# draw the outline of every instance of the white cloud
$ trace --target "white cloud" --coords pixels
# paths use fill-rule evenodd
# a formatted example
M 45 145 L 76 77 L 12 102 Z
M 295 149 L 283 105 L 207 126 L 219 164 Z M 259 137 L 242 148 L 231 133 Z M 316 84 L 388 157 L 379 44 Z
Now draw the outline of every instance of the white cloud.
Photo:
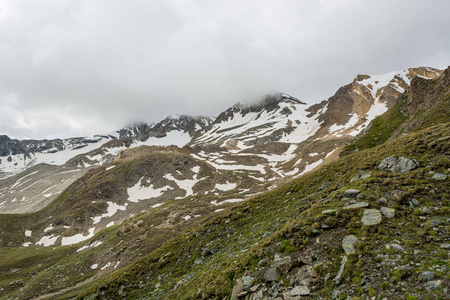
M 377 74 L 422 65 L 445 68 L 450 58 L 450 47 L 447 30 L 450 24 L 446 15 L 450 8 L 449 1 L 298 1 L 294 0 L 274 1 L 195 1 L 181 0 L 159 1 L 89 0 L 67 1 L 45 0 L 26 1 L 22 0 L 8 1 L 0 0 L 0 123 L 3 133 L 18 137 L 37 137 L 81 135 L 114 130 L 134 121 L 158 121 L 171 113 L 215 115 L 238 101 L 252 99 L 269 92 L 284 91 L 309 102 L 315 102 L 329 97 L 342 85 L 351 81 L 357 73 Z

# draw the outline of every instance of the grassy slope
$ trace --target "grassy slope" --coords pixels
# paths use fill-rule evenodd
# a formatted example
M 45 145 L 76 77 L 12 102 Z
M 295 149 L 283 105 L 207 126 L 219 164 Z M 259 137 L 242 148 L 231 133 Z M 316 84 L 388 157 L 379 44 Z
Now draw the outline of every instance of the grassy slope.
M 156 152 L 151 155 L 116 163 L 116 167 L 110 170 L 103 168 L 93 169 L 68 188 L 60 197 L 44 209 L 35 213 L 19 215 L 0 215 L 0 291 L 0 299 L 10 299 L 14 297 L 21 299 L 27 299 L 33 296 L 54 292 L 80 283 L 87 279 L 95 278 L 99 270 L 94 270 L 89 267 L 96 263 L 101 267 L 109 260 L 114 265 L 116 261 L 121 261 L 120 267 L 125 266 L 142 256 L 146 255 L 183 230 L 197 226 L 209 218 L 216 209 L 232 205 L 226 204 L 220 206 L 204 205 L 214 200 L 239 196 L 236 192 L 230 191 L 220 196 L 210 195 L 199 195 L 194 198 L 179 199 L 167 201 L 163 206 L 140 213 L 121 224 L 110 227 L 98 233 L 94 237 L 76 245 L 61 247 L 16 247 L 29 240 L 24 235 L 25 230 L 32 230 L 33 234 L 41 232 L 51 223 L 59 224 L 58 219 L 65 222 L 76 219 L 89 221 L 90 215 L 97 215 L 101 213 L 99 200 L 92 204 L 92 190 L 106 182 L 116 182 L 120 184 L 134 172 L 140 172 L 150 161 L 157 160 L 160 164 L 163 159 L 169 164 L 181 155 L 169 152 L 160 153 Z M 223 181 L 237 175 L 227 173 L 219 174 L 211 171 L 209 167 L 200 162 L 203 167 L 201 177 L 209 177 L 209 181 Z M 145 223 L 144 227 L 136 229 L 119 238 L 116 234 L 125 223 L 133 224 L 142 219 Z M 179 216 L 164 227 L 156 227 L 165 222 L 172 211 L 177 211 L 181 215 L 201 215 L 186 222 Z M 104 242 L 101 246 L 79 253 L 75 252 L 84 245 L 89 245 L 97 241 Z M 244 178 L 247 186 L 254 185 L 253 180 Z M 13 281 L 20 281 L 24 284 L 10 285 Z M 84 291 L 85 286 L 79 288 L 78 292 Z M 100 276 L 104 276 L 106 272 L 100 272 Z M 203 189 L 200 184 L 196 188 Z M 93 281 L 84 285 L 89 286 Z
M 441 125 L 402 137 L 377 147 L 352 154 L 284 186 L 232 208 L 197 229 L 178 236 L 135 264 L 110 276 L 79 296 L 82 299 L 151 298 L 185 299 L 214 298 L 219 299 L 230 295 L 235 279 L 250 273 L 260 281 L 262 275 L 256 264 L 260 259 L 273 257 L 277 250 L 290 252 L 291 256 L 298 257 L 316 244 L 311 232 L 321 224 L 331 225 L 330 231 L 320 230 L 319 238 L 328 234 L 338 237 L 344 232 L 365 238 L 358 246 L 358 256 L 351 256 L 344 275 L 345 281 L 349 284 L 355 283 L 355 291 L 361 290 L 357 283 L 364 275 L 373 270 L 367 269 L 370 264 L 375 265 L 377 254 L 389 255 L 379 242 L 392 240 L 400 235 L 402 244 L 407 250 L 401 261 L 410 262 L 413 249 L 424 250 L 423 256 L 415 255 L 425 263 L 410 272 L 417 282 L 417 272 L 427 268 L 427 264 L 436 263 L 448 266 L 448 256 L 439 249 L 439 243 L 448 239 L 448 224 L 439 235 L 429 224 L 420 227 L 419 211 L 412 211 L 406 204 L 414 197 L 425 206 L 438 207 L 433 216 L 440 219 L 449 217 L 449 191 L 447 182 L 434 182 L 429 171 L 448 173 L 450 147 L 448 141 L 440 138 L 450 135 L 450 123 Z M 372 208 L 380 208 L 379 199 L 385 196 L 389 198 L 389 205 L 397 210 L 397 217 L 392 221 L 385 221 L 379 226 L 369 228 L 358 223 L 363 210 L 349 211 L 340 210 L 334 215 L 325 215 L 320 212 L 326 209 L 342 207 L 345 203 L 342 192 L 349 188 L 360 188 Z M 322 280 L 315 289 L 315 296 L 328 296 L 336 285 L 332 283 L 324 284 L 323 279 L 326 273 L 336 274 L 343 251 L 339 244 L 333 245 L 330 241 L 330 246 L 317 249 L 324 260 L 316 267 Z M 423 168 L 403 174 L 393 174 L 376 169 L 382 159 L 391 155 L 401 155 L 418 160 Z M 398 283 L 398 274 L 388 269 L 390 279 L 387 283 L 380 280 L 373 280 L 372 289 L 380 294 L 385 293 L 384 287 Z M 372 172 L 369 178 L 352 182 L 351 178 L 361 172 Z M 174 290 L 175 283 L 184 278 L 190 278 L 187 282 Z M 325 191 L 318 190 L 324 181 L 332 183 Z M 437 274 L 448 284 L 449 278 L 448 271 L 444 274 Z M 422 293 L 411 287 L 408 293 Z M 288 285 L 289 277 L 279 280 Z M 438 297 L 443 291 L 436 291 L 434 296 Z M 395 197 L 390 194 L 394 190 L 398 191 Z M 292 273 L 298 265 L 294 264 Z
M 359 138 L 353 141 L 343 149 L 339 156 L 344 156 L 357 151 L 372 148 L 378 145 L 382 144 L 388 140 L 391 136 L 408 117 L 408 116 L 401 112 L 404 105 L 404 101 L 399 101 L 398 103 L 384 114 L 376 118 L 372 121 L 371 126 L 365 134 Z

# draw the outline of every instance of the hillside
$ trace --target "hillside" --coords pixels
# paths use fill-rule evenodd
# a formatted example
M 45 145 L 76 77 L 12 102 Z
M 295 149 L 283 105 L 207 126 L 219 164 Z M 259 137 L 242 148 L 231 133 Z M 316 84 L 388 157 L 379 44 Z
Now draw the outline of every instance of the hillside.
M 0 195 L 7 195 L 0 208 L 16 209 L 15 203 L 23 197 L 23 207 L 37 206 L 26 214 L 0 214 L 0 299 L 165 299 L 262 299 L 266 297 L 325 299 L 353 297 L 383 299 L 436 299 L 445 295 L 449 286 L 448 253 L 450 118 L 450 69 L 439 71 L 426 67 L 378 76 L 359 75 L 352 83 L 341 88 L 333 97 L 319 104 L 307 105 L 295 98 L 284 94 L 271 95 L 254 104 L 237 104 L 214 119 L 198 119 L 181 116 L 170 117 L 155 126 L 142 125 L 117 133 L 126 139 L 116 138 L 86 153 L 71 157 L 61 165 L 35 165 L 16 175 L 0 181 Z M 190 137 L 187 146 L 154 146 L 172 135 Z M 384 160 L 394 155 L 409 158 L 399 163 L 412 169 L 404 172 L 386 170 L 397 163 L 395 159 Z M 39 187 L 39 194 L 52 196 L 36 198 L 27 205 L 34 187 Z M 55 180 L 63 180 L 65 185 L 54 186 Z
M 450 284 L 448 251 L 449 247 L 449 189 L 448 178 L 450 163 L 450 124 L 446 118 L 442 124 L 422 128 L 424 124 L 437 123 L 433 115 L 427 115 L 416 127 L 404 126 L 403 134 L 378 146 L 349 155 L 268 193 L 256 197 L 228 210 L 198 228 L 183 233 L 131 266 L 113 274 L 80 295 L 80 299 L 148 298 L 153 299 L 221 299 L 225 297 L 245 299 L 262 299 L 266 297 L 285 299 L 311 298 L 358 299 L 445 299 Z M 435 95 L 421 101 L 448 108 L 449 92 L 448 85 L 442 89 L 433 89 L 423 95 Z M 409 158 L 405 165 L 411 167 L 402 171 L 385 169 L 396 165 L 382 162 L 392 156 Z M 450 74 L 448 68 L 445 75 L 430 85 L 439 86 L 447 81 Z M 403 102 L 402 111 L 409 106 Z

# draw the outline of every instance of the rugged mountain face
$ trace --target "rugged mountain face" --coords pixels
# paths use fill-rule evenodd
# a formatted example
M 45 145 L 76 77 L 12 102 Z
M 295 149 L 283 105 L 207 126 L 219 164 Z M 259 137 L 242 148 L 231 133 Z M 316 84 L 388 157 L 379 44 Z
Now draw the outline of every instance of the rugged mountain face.
M 181 116 L 167 118 L 158 124 L 129 127 L 101 146 L 75 156 L 68 155 L 61 166 L 39 164 L 16 176 L 0 180 L 0 210 L 30 214 L 0 215 L 0 245 L 9 249 L 0 255 L 0 273 L 0 285 L 6 293 L 0 297 L 25 299 L 53 292 L 63 293 L 69 285 L 72 297 L 92 286 L 91 278 L 103 276 L 133 263 L 139 258 L 151 254 L 129 268 L 103 281 L 82 296 L 104 299 L 125 298 L 209 298 L 230 296 L 232 288 L 247 276 L 257 285 L 252 292 L 246 287 L 240 297 L 274 296 L 273 284 L 283 283 L 280 293 L 290 297 L 296 285 L 325 297 L 330 290 L 325 282 L 326 272 L 337 277 L 339 259 L 333 256 L 341 251 L 340 239 L 352 234 L 368 242 L 393 239 L 392 231 L 402 229 L 419 202 L 431 207 L 429 217 L 440 219 L 440 210 L 445 214 L 446 199 L 438 196 L 447 193 L 448 151 L 449 82 L 449 69 L 443 72 L 427 68 L 419 68 L 378 76 L 361 75 L 326 101 L 311 106 L 285 94 L 268 96 L 259 103 L 234 105 L 214 120 Z M 408 155 L 426 167 L 404 175 L 390 175 L 375 167 L 389 155 Z M 361 227 L 362 208 L 380 209 L 381 204 L 396 211 L 400 219 L 374 227 Z M 274 188 L 284 180 L 299 176 L 338 158 L 341 148 L 355 146 L 346 153 L 357 152 L 306 176 L 301 177 L 269 194 L 255 195 Z M 377 277 L 366 275 L 376 270 L 360 270 L 360 266 L 371 262 L 373 252 L 360 252 L 359 273 L 365 271 L 365 279 L 379 294 L 383 291 Z M 307 285 L 293 279 L 304 264 L 317 273 Z M 352 295 L 354 277 L 364 279 L 362 274 L 342 273 L 350 288 L 339 287 L 339 292 Z M 433 259 L 439 256 L 439 239 L 430 244 Z M 291 258 L 285 269 L 277 269 L 278 259 Z M 265 273 L 274 268 L 278 279 L 266 280 Z M 348 188 L 358 188 L 362 196 L 346 194 Z M 356 205 L 351 211 L 344 207 L 364 201 L 368 203 Z M 384 243 L 375 250 L 384 255 Z M 265 258 L 273 266 L 257 263 Z M 419 223 L 412 221 L 412 228 L 420 228 Z M 389 293 L 395 299 L 398 290 Z M 18 202 L 22 210 L 14 210 Z M 440 235 L 448 236 L 445 228 Z M 337 211 L 321 213 L 331 208 Z M 379 131 L 388 133 L 381 138 Z
M 4 135 L 0 136 L 0 176 L 7 177 L 40 163 L 45 163 L 55 165 L 62 165 L 76 156 L 90 152 L 101 147 L 106 148 L 118 148 L 109 152 L 117 154 L 121 149 L 123 143 L 128 147 L 143 145 L 169 145 L 173 144 L 181 147 L 186 144 L 197 131 L 201 130 L 210 124 L 211 120 L 207 117 L 193 117 L 182 115 L 180 116 L 170 116 L 156 124 L 141 124 L 121 129 L 113 133 L 88 137 L 48 140 L 20 140 L 12 139 Z M 114 143 L 110 143 L 109 146 L 103 146 L 107 142 L 116 140 L 121 139 L 120 146 L 114 147 Z M 92 164 L 100 165 L 109 159 L 102 158 L 97 160 L 92 161 Z

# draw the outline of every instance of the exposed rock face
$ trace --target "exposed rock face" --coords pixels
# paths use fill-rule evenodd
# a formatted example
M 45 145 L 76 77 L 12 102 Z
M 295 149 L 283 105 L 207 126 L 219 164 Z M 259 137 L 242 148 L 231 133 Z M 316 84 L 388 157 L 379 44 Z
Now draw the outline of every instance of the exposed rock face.
M 418 161 L 414 159 L 412 160 L 401 156 L 399 157 L 395 156 L 391 156 L 382 160 L 378 167 L 381 170 L 389 170 L 393 172 L 403 172 L 403 173 L 408 171 L 413 170 L 419 167 L 419 163 Z

